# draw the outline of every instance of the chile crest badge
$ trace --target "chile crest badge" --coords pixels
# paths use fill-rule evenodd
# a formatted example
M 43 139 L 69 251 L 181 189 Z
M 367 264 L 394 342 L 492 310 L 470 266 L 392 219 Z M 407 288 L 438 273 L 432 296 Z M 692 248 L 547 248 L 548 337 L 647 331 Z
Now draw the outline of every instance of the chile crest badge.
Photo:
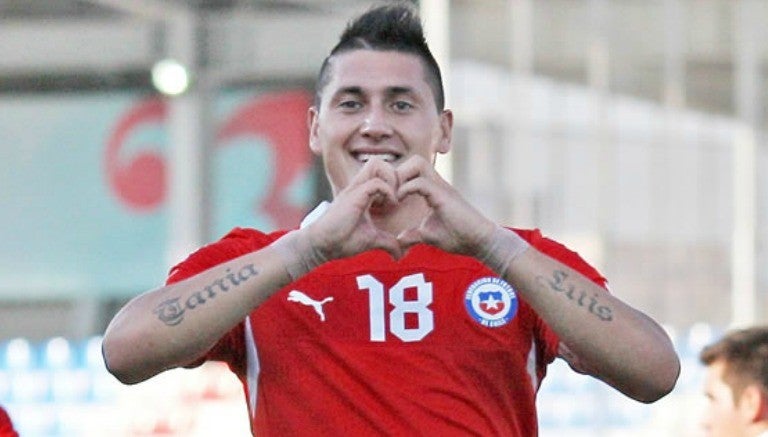
M 495 328 L 506 324 L 515 317 L 518 307 L 518 301 L 516 293 L 511 285 L 499 277 L 483 277 L 473 282 L 467 289 L 465 293 L 465 305 L 470 316 L 483 326 Z

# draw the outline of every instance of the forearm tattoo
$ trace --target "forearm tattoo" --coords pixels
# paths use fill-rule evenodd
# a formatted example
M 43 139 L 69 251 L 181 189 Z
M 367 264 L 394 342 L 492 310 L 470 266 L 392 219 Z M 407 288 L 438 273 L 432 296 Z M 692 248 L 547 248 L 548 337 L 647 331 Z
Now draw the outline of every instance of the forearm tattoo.
M 253 264 L 247 264 L 240 269 L 237 273 L 233 273 L 229 268 L 225 271 L 224 275 L 203 288 L 202 290 L 193 292 L 187 297 L 176 297 L 165 300 L 158 305 L 153 311 L 161 322 L 168 326 L 175 326 L 181 323 L 187 310 L 193 310 L 215 298 L 221 292 L 229 292 L 250 279 L 258 275 L 258 271 Z
M 537 276 L 537 281 L 544 287 L 549 290 L 557 293 L 561 293 L 580 307 L 584 308 L 589 312 L 601 320 L 609 322 L 613 320 L 612 308 L 600 303 L 598 293 L 592 293 L 591 297 L 586 290 L 576 290 L 576 286 L 572 283 L 567 281 L 568 277 L 568 273 L 560 270 L 555 270 L 550 278 L 546 278 L 542 276 Z

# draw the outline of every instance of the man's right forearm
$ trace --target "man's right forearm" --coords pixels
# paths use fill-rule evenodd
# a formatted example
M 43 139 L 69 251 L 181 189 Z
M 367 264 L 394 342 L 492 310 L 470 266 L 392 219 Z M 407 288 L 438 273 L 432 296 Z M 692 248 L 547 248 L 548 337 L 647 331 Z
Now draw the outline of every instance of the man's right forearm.
M 185 365 L 201 357 L 226 333 L 273 293 L 290 282 L 291 278 L 287 272 L 285 254 L 276 247 L 269 246 L 261 250 L 240 257 L 212 268 L 183 281 L 148 292 L 132 300 L 115 316 L 106 331 L 103 343 L 103 351 L 106 367 L 121 381 L 128 384 L 140 382 L 168 369 Z
M 336 197 L 326 213 L 309 226 L 288 233 L 267 247 L 219 265 L 178 283 L 145 293 L 128 303 L 115 317 L 106 331 L 103 346 L 104 359 L 109 371 L 124 383 L 137 383 L 168 369 L 189 364 L 203 356 L 233 327 L 276 291 L 328 260 L 349 257 L 370 249 L 384 249 L 396 257 L 402 255 L 402 248 L 394 236 L 375 227 L 366 212 L 373 196 L 384 195 L 392 202 L 396 201 L 392 188 L 387 184 L 394 180 L 393 168 L 381 160 L 373 160 L 355 178 L 354 182 Z M 382 178 L 379 173 L 389 171 L 389 178 Z

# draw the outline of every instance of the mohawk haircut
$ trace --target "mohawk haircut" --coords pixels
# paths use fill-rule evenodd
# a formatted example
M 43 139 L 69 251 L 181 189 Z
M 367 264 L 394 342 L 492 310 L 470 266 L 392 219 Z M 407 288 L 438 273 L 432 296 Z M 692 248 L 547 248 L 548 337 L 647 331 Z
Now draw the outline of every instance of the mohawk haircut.
M 432 91 L 437 111 L 441 112 L 444 108 L 444 93 L 440 69 L 426 42 L 421 21 L 417 13 L 410 4 L 401 1 L 372 8 L 348 24 L 336 45 L 325 59 L 321 67 L 316 84 L 314 106 L 319 108 L 323 90 L 331 80 L 331 65 L 336 55 L 355 50 L 393 51 L 415 55 L 421 60 L 424 67 L 426 81 Z

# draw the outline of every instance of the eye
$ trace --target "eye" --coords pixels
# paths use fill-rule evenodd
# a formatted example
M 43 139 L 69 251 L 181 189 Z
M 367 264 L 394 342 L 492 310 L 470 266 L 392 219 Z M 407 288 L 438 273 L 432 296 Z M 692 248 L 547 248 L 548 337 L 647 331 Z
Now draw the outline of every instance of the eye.
M 358 109 L 362 107 L 362 103 L 356 100 L 344 100 L 339 103 L 339 107 L 345 110 L 354 110 Z
M 401 100 L 393 103 L 393 106 L 396 111 L 401 112 L 407 111 L 415 107 L 414 106 L 414 105 L 407 101 L 403 101 Z

